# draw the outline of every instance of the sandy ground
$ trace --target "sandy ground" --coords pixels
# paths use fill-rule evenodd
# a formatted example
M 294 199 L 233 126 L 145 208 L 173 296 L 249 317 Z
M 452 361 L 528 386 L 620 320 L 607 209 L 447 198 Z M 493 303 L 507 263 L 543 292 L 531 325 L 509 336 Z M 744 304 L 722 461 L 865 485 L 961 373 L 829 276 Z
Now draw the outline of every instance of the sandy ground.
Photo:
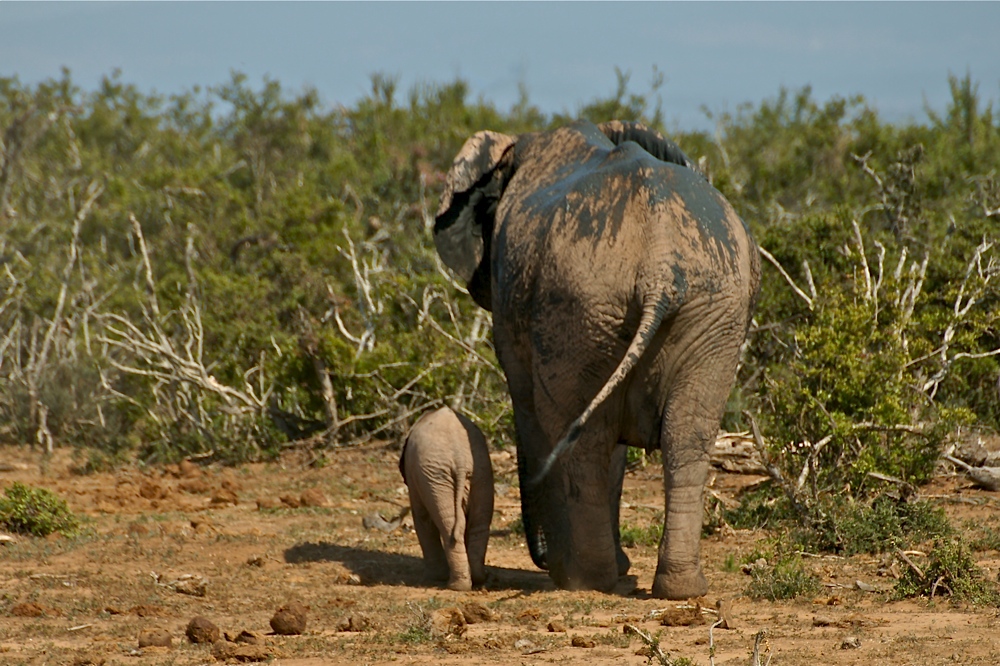
M 498 496 L 487 560 L 491 576 L 484 589 L 459 594 L 425 583 L 419 546 L 408 519 L 391 532 L 366 528 L 362 520 L 377 513 L 389 521 L 409 503 L 396 467 L 396 444 L 383 443 L 327 452 L 317 465 L 314 457 L 290 453 L 281 462 L 233 468 L 192 465 L 85 475 L 75 473 L 71 453 L 60 450 L 50 461 L 23 448 L 0 448 L 0 489 L 16 480 L 54 490 L 86 521 L 81 537 L 20 538 L 0 547 L 0 664 L 205 664 L 227 659 L 265 659 L 289 665 L 404 663 L 646 664 L 642 639 L 622 631 L 627 623 L 659 638 L 659 645 L 671 660 L 702 665 L 746 665 L 759 630 L 775 665 L 1000 664 L 998 609 L 954 605 L 945 600 L 889 601 L 893 581 L 880 557 L 810 558 L 807 563 L 825 584 L 819 597 L 778 603 L 755 601 L 743 595 L 750 579 L 736 566 L 774 535 L 727 529 L 703 541 L 703 559 L 711 590 L 699 605 L 712 610 L 720 599 L 731 603 L 734 628 L 709 630 L 715 616 L 704 611 L 705 625 L 662 626 L 662 612 L 685 614 L 685 605 L 649 597 L 656 547 L 628 548 L 634 566 L 612 594 L 559 591 L 530 561 L 523 539 L 507 527 L 519 517 L 515 463 L 508 453 L 493 454 Z M 995 523 L 997 501 L 956 478 L 944 478 L 923 489 L 963 527 Z M 651 466 L 627 475 L 622 524 L 646 527 L 662 515 L 662 474 Z M 184 635 L 191 618 L 204 616 L 232 638 L 246 629 L 259 643 L 227 643 L 227 649 L 191 643 Z M 309 608 L 302 635 L 275 635 L 269 623 L 277 608 L 294 600 Z M 756 478 L 718 472 L 712 489 L 726 500 Z M 139 647 L 139 636 L 161 628 L 171 640 L 171 647 Z M 998 552 L 976 553 L 991 577 L 1000 569 Z M 857 590 L 856 581 L 875 587 L 875 592 Z M 311 506 L 290 508 L 304 497 Z

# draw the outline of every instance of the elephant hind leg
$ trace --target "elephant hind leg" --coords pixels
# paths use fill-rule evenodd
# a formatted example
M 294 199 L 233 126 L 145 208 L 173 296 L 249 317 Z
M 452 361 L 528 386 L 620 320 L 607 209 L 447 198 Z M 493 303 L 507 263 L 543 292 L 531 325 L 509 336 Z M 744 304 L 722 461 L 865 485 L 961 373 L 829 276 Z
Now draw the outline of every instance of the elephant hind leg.
M 703 514 L 704 489 L 709 469 L 709 453 L 716 436 L 737 366 L 741 336 L 725 333 L 725 322 L 743 322 L 742 318 L 733 315 L 720 321 L 706 323 L 716 326 L 716 336 L 703 346 L 704 331 L 696 327 L 677 326 L 685 335 L 672 347 L 689 350 L 689 359 L 675 375 L 673 388 L 667 401 L 661 431 L 664 472 L 665 507 L 664 527 L 652 592 L 654 597 L 673 599 L 691 598 L 708 594 L 708 585 L 700 563 L 700 543 Z
M 410 495 L 411 508 L 415 529 L 423 556 L 425 571 L 428 579 L 432 581 L 439 581 L 446 580 L 449 576 L 449 568 L 442 542 L 441 534 L 426 505 L 412 491 Z

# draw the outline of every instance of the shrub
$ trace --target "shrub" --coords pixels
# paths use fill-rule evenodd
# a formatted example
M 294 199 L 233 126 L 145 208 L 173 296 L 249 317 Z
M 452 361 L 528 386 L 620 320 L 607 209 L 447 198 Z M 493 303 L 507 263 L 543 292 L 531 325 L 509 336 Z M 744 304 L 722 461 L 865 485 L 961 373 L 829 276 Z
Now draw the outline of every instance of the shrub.
M 1000 590 L 995 582 L 988 579 L 983 571 L 976 563 L 971 554 L 969 546 L 959 539 L 937 539 L 925 562 L 919 573 L 907 565 L 895 586 L 895 595 L 900 598 L 923 596 L 929 597 L 946 595 L 957 601 L 963 601 L 979 605 L 995 606 L 1000 604 Z
M 805 567 L 801 557 L 796 555 L 780 555 L 777 562 L 773 566 L 767 567 L 751 567 L 751 581 L 746 591 L 747 595 L 754 599 L 765 599 L 772 601 L 815 595 L 820 589 L 819 579 Z
M 15 482 L 5 490 L 5 496 L 0 499 L 0 525 L 15 533 L 44 537 L 56 531 L 67 536 L 75 533 L 79 528 L 79 521 L 69 509 L 65 501 L 47 489 L 30 487 L 19 482 Z

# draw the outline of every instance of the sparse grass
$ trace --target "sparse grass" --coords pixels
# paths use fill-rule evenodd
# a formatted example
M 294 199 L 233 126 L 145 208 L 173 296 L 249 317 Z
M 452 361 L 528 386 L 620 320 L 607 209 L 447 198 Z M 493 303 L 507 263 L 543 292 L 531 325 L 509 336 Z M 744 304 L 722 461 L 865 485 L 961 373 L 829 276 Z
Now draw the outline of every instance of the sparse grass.
M 631 525 L 626 523 L 621 526 L 620 531 L 621 545 L 628 548 L 657 546 L 661 540 L 663 527 L 662 522 L 654 522 L 649 525 L 644 527 Z
M 47 489 L 28 486 L 19 482 L 15 482 L 5 490 L 5 496 L 0 499 L 0 526 L 14 533 L 43 537 L 56 532 L 70 537 L 79 531 L 80 521 L 69 509 L 65 501 Z
M 747 595 L 755 599 L 766 599 L 770 601 L 789 599 L 816 594 L 819 590 L 819 579 L 810 571 L 806 568 L 801 558 L 796 555 L 785 555 L 779 557 L 777 563 L 772 566 L 751 570 L 751 582 L 746 591 Z

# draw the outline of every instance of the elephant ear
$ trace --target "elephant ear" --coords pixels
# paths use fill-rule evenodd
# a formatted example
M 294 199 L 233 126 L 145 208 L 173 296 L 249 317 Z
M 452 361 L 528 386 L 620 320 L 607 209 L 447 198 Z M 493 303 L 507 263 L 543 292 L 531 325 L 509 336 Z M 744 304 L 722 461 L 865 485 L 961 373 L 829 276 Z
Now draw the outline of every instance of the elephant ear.
M 488 236 L 492 231 L 492 216 L 503 185 L 493 176 L 504 155 L 516 141 L 514 137 L 491 131 L 480 131 L 467 140 L 456 157 L 448 173 L 436 218 L 434 233 L 435 245 L 444 263 L 468 283 L 472 280 L 486 255 L 485 246 Z
M 599 129 L 616 145 L 629 141 L 635 142 L 650 154 L 662 161 L 680 165 L 698 171 L 697 167 L 674 142 L 664 137 L 658 132 L 640 123 L 615 120 L 599 124 Z

